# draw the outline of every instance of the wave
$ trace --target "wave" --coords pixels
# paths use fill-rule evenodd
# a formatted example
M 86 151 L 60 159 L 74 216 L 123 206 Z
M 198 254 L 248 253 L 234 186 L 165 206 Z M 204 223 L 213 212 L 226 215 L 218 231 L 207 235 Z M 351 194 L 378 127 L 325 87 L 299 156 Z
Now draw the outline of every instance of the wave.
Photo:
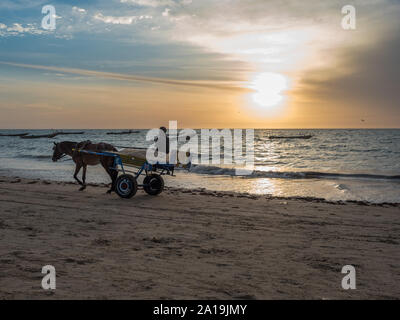
M 383 180 L 400 181 L 400 175 L 391 175 L 369 174 L 359 174 L 339 173 L 335 173 L 311 171 L 268 171 L 233 168 L 226 168 L 214 166 L 192 165 L 190 172 L 201 174 L 215 175 L 236 176 L 240 176 L 250 178 L 271 178 L 294 179 L 338 179 L 342 178 L 365 179 L 376 179 Z
M 28 154 L 24 154 L 22 155 L 18 155 L 17 159 L 18 158 L 22 158 L 33 159 L 50 159 L 53 157 L 50 155 L 36 155 Z

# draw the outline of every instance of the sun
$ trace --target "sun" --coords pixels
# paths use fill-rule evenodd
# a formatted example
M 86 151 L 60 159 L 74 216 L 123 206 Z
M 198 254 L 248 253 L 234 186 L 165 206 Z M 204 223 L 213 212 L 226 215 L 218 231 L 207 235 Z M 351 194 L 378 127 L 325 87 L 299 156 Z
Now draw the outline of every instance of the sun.
M 265 107 L 270 107 L 278 105 L 283 99 L 283 91 L 287 89 L 287 82 L 286 78 L 282 75 L 277 73 L 271 73 L 261 73 L 256 76 L 251 83 L 249 87 L 255 91 L 252 95 L 252 100 L 258 105 Z

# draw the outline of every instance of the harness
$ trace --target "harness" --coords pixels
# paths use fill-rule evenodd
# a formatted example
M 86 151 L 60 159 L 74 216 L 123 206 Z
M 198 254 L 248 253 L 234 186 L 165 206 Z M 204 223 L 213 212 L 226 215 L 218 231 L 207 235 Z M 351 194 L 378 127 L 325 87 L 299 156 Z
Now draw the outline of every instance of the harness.
M 67 156 L 68 155 L 64 153 L 64 154 L 60 156 L 57 160 L 60 160 Z M 69 159 L 68 158 L 68 160 L 69 160 Z

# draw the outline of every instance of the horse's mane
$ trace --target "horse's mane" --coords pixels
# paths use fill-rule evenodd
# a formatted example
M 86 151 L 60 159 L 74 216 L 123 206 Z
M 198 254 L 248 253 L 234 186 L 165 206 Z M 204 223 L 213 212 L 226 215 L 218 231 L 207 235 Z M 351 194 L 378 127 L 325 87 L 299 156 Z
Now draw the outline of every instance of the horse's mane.
M 76 146 L 77 144 L 77 142 L 71 141 L 63 141 L 59 143 L 65 144 L 71 146 Z
M 99 143 L 93 143 L 89 140 L 84 140 L 86 141 L 77 142 L 69 141 L 65 141 L 59 142 L 62 144 L 70 148 L 80 148 L 89 150 L 94 151 L 118 151 L 114 146 L 108 143 L 101 142 Z

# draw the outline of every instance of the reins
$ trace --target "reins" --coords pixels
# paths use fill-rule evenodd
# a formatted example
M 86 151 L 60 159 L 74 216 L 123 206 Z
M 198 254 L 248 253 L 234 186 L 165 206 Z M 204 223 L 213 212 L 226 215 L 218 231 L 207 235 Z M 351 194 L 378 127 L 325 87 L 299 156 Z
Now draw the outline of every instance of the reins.
M 63 162 L 70 161 L 73 159 L 71 158 L 65 159 L 61 161 L 59 161 L 68 155 L 66 154 L 65 154 L 61 156 L 57 161 Z

